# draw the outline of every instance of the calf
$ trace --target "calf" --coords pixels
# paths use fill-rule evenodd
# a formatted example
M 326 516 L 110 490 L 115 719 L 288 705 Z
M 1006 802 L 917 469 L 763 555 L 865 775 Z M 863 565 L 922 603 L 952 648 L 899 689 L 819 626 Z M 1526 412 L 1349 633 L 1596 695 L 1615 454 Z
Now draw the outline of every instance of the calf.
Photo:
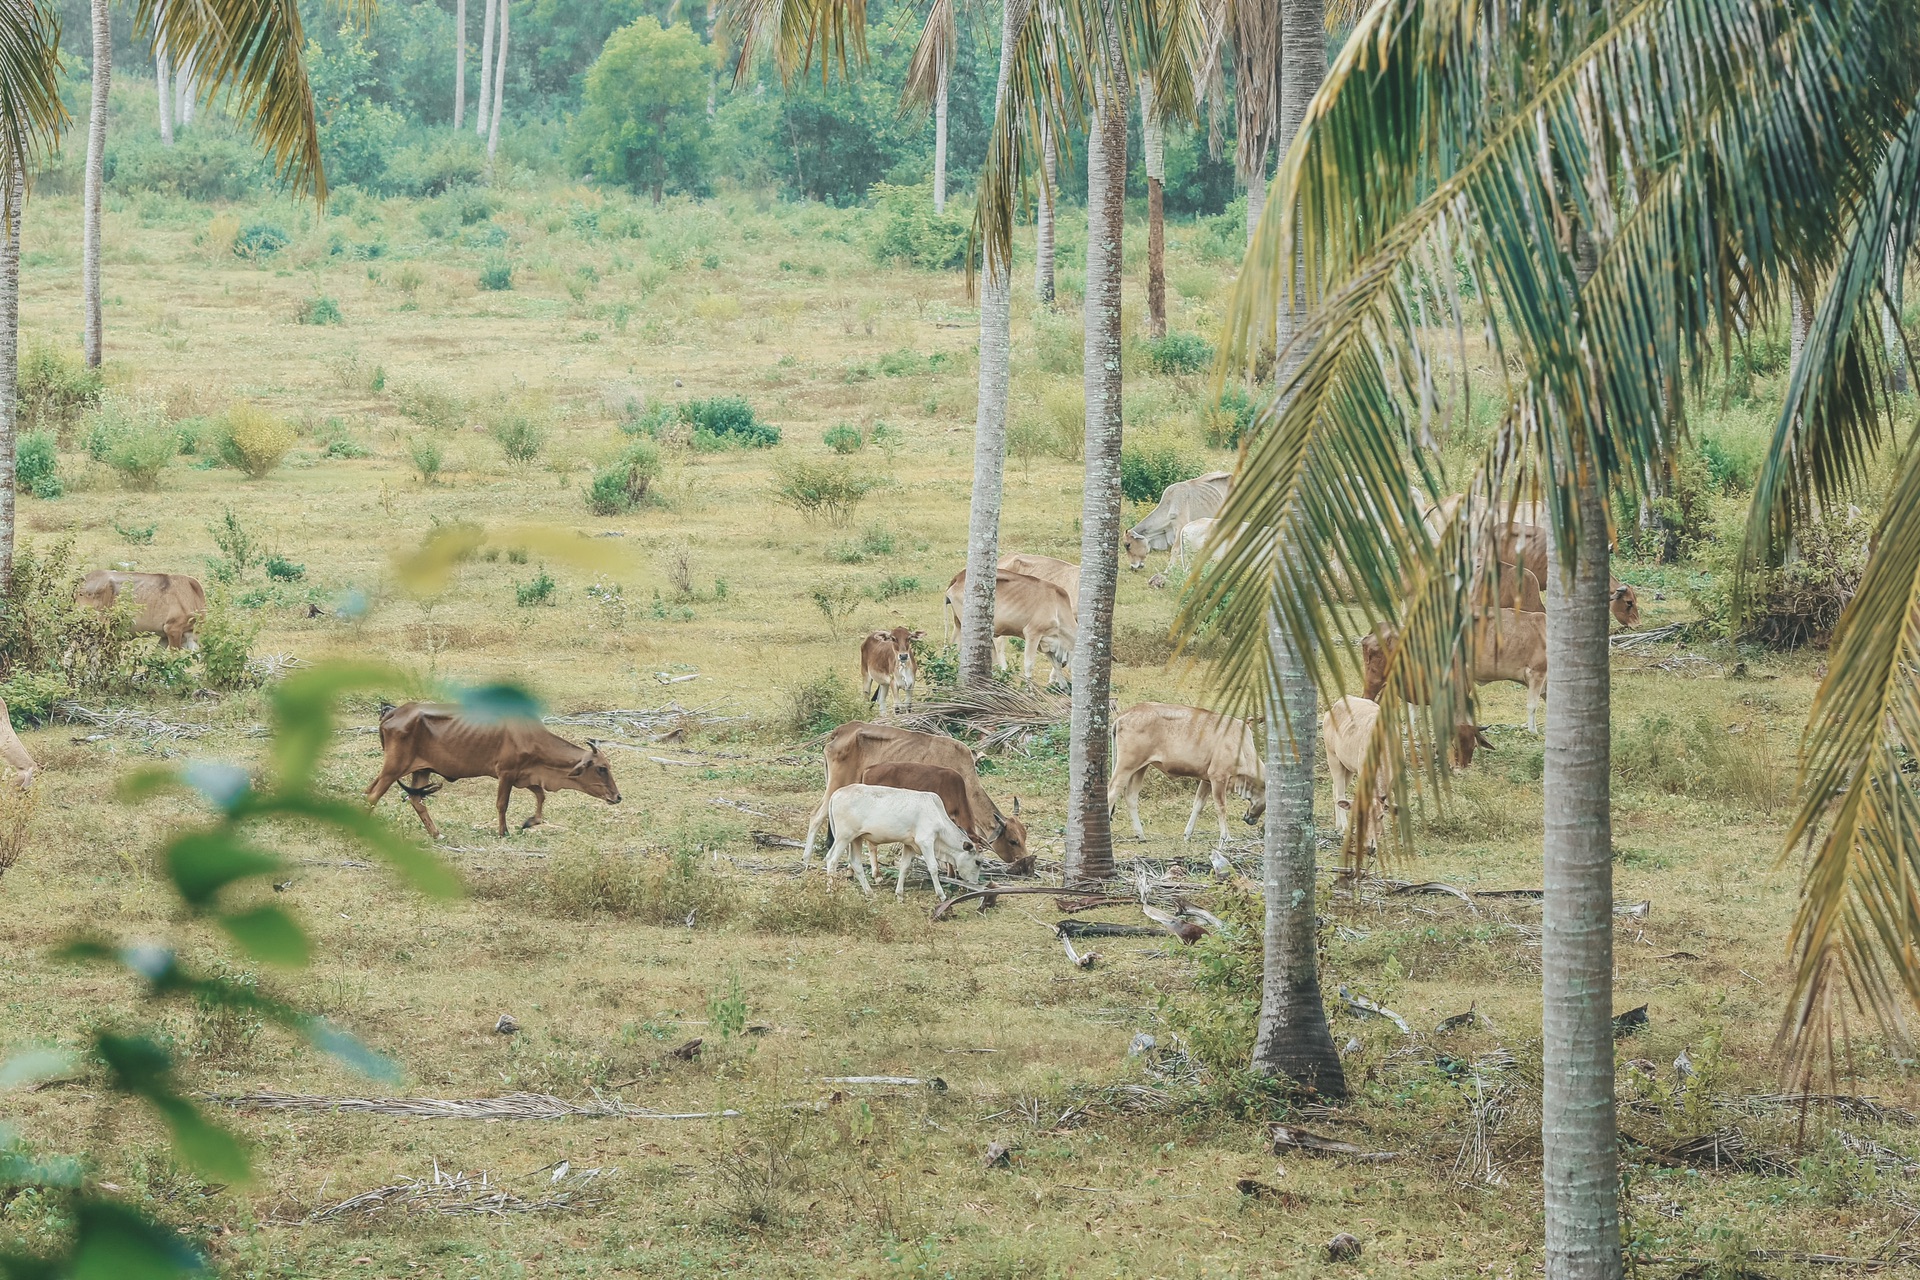
M 890 713 L 903 698 L 907 709 L 911 709 L 915 670 L 911 641 L 922 638 L 923 632 L 898 626 L 889 631 L 877 631 L 864 638 L 861 649 L 861 668 L 863 692 L 870 702 L 881 705 Z
M 379 725 L 384 757 L 382 770 L 365 795 L 371 807 L 398 783 L 433 839 L 442 836 L 425 807 L 424 798 L 440 790 L 441 783 L 430 781 L 436 775 L 448 782 L 481 776 L 497 779 L 498 831 L 505 836 L 511 791 L 515 786 L 533 792 L 537 809 L 522 825 L 523 830 L 543 822 L 546 791 L 567 789 L 583 791 L 610 804 L 620 804 L 622 798 L 600 744 L 590 738 L 585 748 L 571 743 L 530 719 L 481 722 L 462 717 L 453 709 L 414 702 L 399 706 L 383 705 Z M 411 784 L 399 781 L 411 774 Z
M 844 853 L 851 859 L 854 874 L 864 891 L 871 891 L 859 854 L 864 845 L 869 865 L 873 865 L 873 847 L 878 844 L 901 844 L 895 896 L 903 899 L 907 866 L 913 853 L 923 858 L 939 900 L 946 900 L 940 876 L 942 866 L 950 867 L 965 883 L 978 884 L 980 879 L 972 841 L 946 814 L 939 797 L 930 793 L 864 784 L 854 784 L 840 788 L 828 802 L 835 839 L 825 865 L 831 874 Z
M 851 722 L 830 733 L 824 748 L 826 770 L 825 795 L 811 818 L 803 848 L 803 867 L 810 864 L 814 843 L 821 828 L 828 823 L 831 797 L 841 788 L 862 781 L 866 770 L 881 763 L 908 763 L 941 766 L 960 777 L 968 815 L 974 820 L 966 829 L 980 843 L 990 845 L 999 858 L 1012 867 L 1031 869 L 1027 828 L 1018 816 L 1004 816 L 980 783 L 973 753 L 964 745 L 950 737 L 865 722 Z
M 0 758 L 16 772 L 15 782 L 22 791 L 30 788 L 38 767 L 36 762 L 12 728 L 9 712 L 4 700 L 0 700 Z
M 1077 637 L 1076 618 L 1067 593 L 1056 584 L 1024 574 L 998 571 L 996 575 L 994 624 L 997 664 L 1004 670 L 1008 664 L 997 642 L 999 637 L 1022 636 L 1025 646 L 1022 678 L 1032 683 L 1036 653 L 1045 653 L 1050 663 L 1048 685 L 1063 677 L 1070 681 L 1069 669 Z M 966 571 L 963 567 L 950 582 L 945 598 L 949 624 L 956 635 L 960 627 L 960 601 L 965 589 Z
M 1220 842 L 1224 845 L 1228 833 L 1226 807 L 1228 792 L 1252 797 L 1252 805 L 1244 820 L 1251 825 L 1264 816 L 1266 770 L 1249 723 L 1202 708 L 1145 702 L 1127 709 L 1114 720 L 1114 767 L 1108 793 L 1110 815 L 1124 795 L 1136 838 L 1145 838 L 1138 814 L 1138 792 L 1148 768 L 1157 768 L 1169 777 L 1198 779 L 1194 805 L 1182 839 L 1191 839 L 1203 806 L 1211 794 L 1218 811 Z
M 1125 532 L 1125 549 L 1130 569 L 1137 571 L 1143 568 L 1149 551 L 1173 549 L 1183 528 L 1195 520 L 1217 516 L 1231 490 L 1234 478 L 1230 472 L 1215 472 L 1166 486 L 1153 510 Z
M 1213 516 L 1189 522 L 1181 528 L 1178 539 L 1169 561 L 1169 568 L 1188 565 L 1199 551 L 1217 520 Z
M 192 632 L 208 607 L 203 585 L 196 579 L 185 574 L 96 570 L 85 575 L 75 592 L 75 605 L 92 608 L 104 613 L 112 611 L 124 593 L 139 607 L 130 617 L 133 632 L 158 635 L 169 648 L 193 651 L 200 647 Z
M 945 766 L 907 762 L 886 762 L 869 766 L 862 772 L 859 782 L 866 784 L 934 794 L 940 799 L 948 815 L 963 831 L 977 832 L 990 824 L 991 815 L 975 815 L 968 797 L 966 781 L 958 772 Z M 1031 874 L 1036 855 L 1028 852 L 1006 866 L 1016 874 Z M 1016 817 L 1020 810 L 1019 798 L 1015 797 L 1013 809 Z
M 1334 701 L 1321 719 L 1320 730 L 1332 785 L 1336 833 L 1344 835 L 1354 821 L 1349 793 L 1352 783 L 1362 768 L 1379 719 L 1379 704 L 1365 698 L 1349 695 Z M 1369 804 L 1357 820 L 1356 843 L 1369 855 L 1377 850 L 1378 833 L 1390 812 L 1387 800 L 1392 778 L 1390 759 L 1379 762 Z

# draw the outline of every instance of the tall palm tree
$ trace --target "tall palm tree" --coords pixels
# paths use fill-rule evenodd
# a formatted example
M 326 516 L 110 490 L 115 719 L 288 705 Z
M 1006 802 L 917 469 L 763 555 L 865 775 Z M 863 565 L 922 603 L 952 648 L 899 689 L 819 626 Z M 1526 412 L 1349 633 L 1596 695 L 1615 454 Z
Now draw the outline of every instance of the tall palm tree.
M 1052 130 L 1043 126 L 1041 170 L 1036 214 L 1035 295 L 1042 308 L 1051 309 L 1055 300 L 1055 201 L 1057 189 L 1058 148 Z
M 1364 13 L 1282 166 L 1282 215 L 1266 218 L 1236 286 L 1225 349 L 1244 368 L 1275 334 L 1276 308 L 1298 296 L 1308 304 L 1274 402 L 1261 415 L 1220 526 L 1248 528 L 1183 607 L 1187 630 L 1217 608 L 1230 645 L 1220 675 L 1248 699 L 1286 697 L 1270 617 L 1331 693 L 1346 679 L 1336 644 L 1381 619 L 1401 628 L 1371 757 L 1399 756 L 1395 791 L 1441 787 L 1442 741 L 1476 634 L 1468 624 L 1484 560 L 1473 553 L 1500 503 L 1524 491 L 1544 497 L 1556 560 L 1550 588 L 1543 1050 L 1547 1273 L 1552 1278 L 1620 1275 L 1612 1086 L 1605 609 L 1606 499 L 1665 469 L 1685 436 L 1680 389 L 1699 386 L 1721 343 L 1794 291 L 1819 300 L 1754 500 L 1749 552 L 1781 547 L 1794 526 L 1863 482 L 1876 449 L 1890 438 L 1877 314 L 1887 236 L 1910 257 L 1920 212 L 1920 4 L 1804 0 L 1763 8 L 1735 0 L 1655 0 L 1625 8 L 1527 2 L 1495 18 L 1468 0 L 1381 0 Z M 1803 1066 L 1848 998 L 1890 1018 L 1898 993 L 1920 1004 L 1916 824 L 1901 762 L 1919 742 L 1920 453 L 1908 453 L 1859 594 L 1843 621 L 1810 725 L 1789 848 L 1814 843 L 1794 938 L 1800 976 L 1783 1026 Z M 1461 410 L 1443 391 L 1448 344 L 1479 324 L 1459 302 L 1457 262 L 1498 324 L 1487 329 L 1512 407 L 1466 482 L 1465 513 L 1432 538 L 1412 500 L 1412 486 L 1449 489 L 1433 440 Z M 1409 759 L 1397 733 L 1415 689 L 1428 707 L 1416 720 L 1423 748 Z
M 86 365 L 97 368 L 102 361 L 103 325 L 101 290 L 101 245 L 106 128 L 111 74 L 111 33 L 108 0 L 91 0 L 92 67 L 88 138 L 83 194 L 83 343 Z
M 174 142 L 173 115 L 174 101 L 171 60 L 163 36 L 158 36 L 153 47 L 155 65 L 159 132 L 164 146 L 172 146 Z
M 948 110 L 949 83 L 957 44 L 957 27 L 953 0 L 935 0 L 930 7 L 903 86 L 903 96 L 910 106 L 932 109 L 935 127 L 935 143 L 933 164 L 933 205 L 936 212 L 944 212 L 947 192 Z
M 498 12 L 505 0 L 481 0 L 484 7 L 483 26 L 483 37 L 480 54 L 480 76 L 476 101 L 477 110 L 475 124 L 476 136 L 484 138 L 487 133 L 492 86 L 495 29 Z
M 466 57 L 466 0 L 456 0 L 455 7 L 454 38 L 455 83 L 454 90 L 454 113 L 453 128 L 457 131 L 463 127 L 465 115 L 466 81 L 465 77 Z
M 498 0 L 498 28 L 496 56 L 492 79 L 492 97 L 487 130 L 487 169 L 491 175 L 499 140 L 509 39 L 509 0 Z M 484 101 L 481 109 L 488 110 Z
M 1157 339 L 1166 336 L 1164 195 L 1165 161 L 1164 143 L 1165 121 L 1157 106 L 1153 77 L 1148 74 L 1140 76 L 1139 92 L 1143 137 L 1143 167 L 1147 184 L 1148 214 L 1148 274 L 1147 297 L 1150 336 Z

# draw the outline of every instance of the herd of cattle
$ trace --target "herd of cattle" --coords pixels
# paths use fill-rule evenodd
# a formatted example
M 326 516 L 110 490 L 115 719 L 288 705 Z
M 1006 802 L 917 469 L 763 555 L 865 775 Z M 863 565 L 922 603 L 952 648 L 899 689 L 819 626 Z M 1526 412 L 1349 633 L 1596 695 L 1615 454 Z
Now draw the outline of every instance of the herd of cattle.
M 825 866 L 831 874 L 845 858 L 863 890 L 878 876 L 877 847 L 899 845 L 896 894 L 902 894 L 912 858 L 921 858 L 940 897 L 942 874 L 979 883 L 978 853 L 989 849 L 1012 874 L 1030 874 L 1035 861 L 1017 797 L 1006 814 L 983 788 L 972 751 L 955 739 L 883 723 L 852 722 L 835 730 L 825 742 L 826 790 L 809 823 L 801 861 L 808 867 L 823 826 L 832 835 Z M 622 800 L 602 743 L 575 744 L 531 721 L 479 722 L 442 706 L 383 705 L 379 725 L 384 764 L 365 796 L 370 807 L 398 784 L 432 838 L 441 836 L 424 802 L 446 782 L 487 776 L 496 780 L 497 830 L 505 836 L 512 790 L 531 791 L 536 806 L 522 829 L 542 823 L 547 793 L 575 789 L 614 805 Z M 1115 717 L 1109 812 L 1125 800 L 1134 835 L 1144 837 L 1138 810 L 1140 784 L 1151 769 L 1198 785 L 1183 839 L 1190 839 L 1209 798 L 1214 801 L 1222 845 L 1228 837 L 1228 796 L 1251 799 L 1245 822 L 1257 823 L 1265 812 L 1265 767 L 1254 724 L 1203 708 L 1150 702 L 1127 708 Z M 1532 732 L 1547 673 L 1543 596 L 1549 546 L 1537 510 L 1521 507 L 1490 526 L 1499 595 L 1476 610 L 1473 685 L 1510 680 L 1527 688 L 1527 729 Z M 1007 669 L 1006 638 L 1024 640 L 1024 678 L 1032 682 L 1036 653 L 1050 662 L 1049 683 L 1067 675 L 1076 643 L 1080 566 L 1050 557 L 1016 553 L 998 561 L 993 641 L 997 665 Z M 1319 725 L 1334 792 L 1338 830 L 1360 821 L 1366 844 L 1384 817 L 1384 786 L 1366 814 L 1352 815 L 1347 794 L 1372 738 L 1396 636 L 1384 628 L 1362 639 L 1363 693 L 1337 699 Z M 171 649 L 196 649 L 193 629 L 207 609 L 203 586 L 185 574 L 96 571 L 81 581 L 74 604 L 110 613 L 122 605 L 133 631 L 158 635 Z M 1127 531 L 1124 551 L 1131 569 L 1142 570 L 1152 552 L 1167 551 L 1169 571 L 1189 562 L 1206 540 L 1231 488 L 1232 476 L 1218 472 L 1168 486 L 1153 511 Z M 913 645 L 924 633 L 902 626 L 864 636 L 860 658 L 863 691 L 882 713 L 911 708 L 915 676 Z M 38 767 L 8 724 L 0 703 L 0 755 L 27 787 Z M 1490 742 L 1469 718 L 1457 725 L 1453 763 L 1464 768 Z M 1640 621 L 1634 590 L 1614 581 L 1609 608 L 1624 627 Z M 1436 536 L 1459 512 L 1458 497 L 1430 505 L 1424 514 Z M 948 583 L 946 623 L 958 633 L 965 569 Z

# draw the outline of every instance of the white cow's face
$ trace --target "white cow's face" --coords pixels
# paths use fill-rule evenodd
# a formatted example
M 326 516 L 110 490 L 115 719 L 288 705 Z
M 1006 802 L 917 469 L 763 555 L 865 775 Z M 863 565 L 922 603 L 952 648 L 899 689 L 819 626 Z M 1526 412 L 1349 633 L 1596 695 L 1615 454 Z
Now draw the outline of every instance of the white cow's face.
M 951 861 L 955 876 L 969 884 L 980 884 L 979 866 L 974 854 L 974 846 L 972 841 L 963 838 L 957 846 L 952 846 L 946 851 L 952 854 Z
M 1129 531 L 1125 540 L 1125 552 L 1130 570 L 1139 571 L 1145 567 L 1147 556 L 1150 548 L 1148 542 Z

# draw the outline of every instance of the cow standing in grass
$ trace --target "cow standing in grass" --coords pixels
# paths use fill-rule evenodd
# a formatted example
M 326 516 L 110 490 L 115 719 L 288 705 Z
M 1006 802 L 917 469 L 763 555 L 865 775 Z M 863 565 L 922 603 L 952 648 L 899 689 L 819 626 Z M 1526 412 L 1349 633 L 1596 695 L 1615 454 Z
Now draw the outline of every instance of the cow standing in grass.
M 837 790 L 828 803 L 835 838 L 825 865 L 831 874 L 843 855 L 850 858 L 855 876 L 864 892 L 870 890 L 865 871 L 860 867 L 863 847 L 868 864 L 873 864 L 875 845 L 900 844 L 896 897 L 903 898 L 907 867 L 913 855 L 923 858 L 938 898 L 944 902 L 946 896 L 940 880 L 942 868 L 949 869 L 967 884 L 978 884 L 980 879 L 972 840 L 949 818 L 939 797 L 930 793 L 855 783 Z
M 544 822 L 544 804 L 547 791 L 579 790 L 614 805 L 623 799 L 600 744 L 590 739 L 584 748 L 558 736 L 531 718 L 482 722 L 459 715 L 454 709 L 417 702 L 382 708 L 379 729 L 384 755 L 383 769 L 365 794 L 369 805 L 376 805 L 395 784 L 400 786 L 432 838 L 442 837 L 423 801 L 441 788 L 434 775 L 448 782 L 483 776 L 497 779 L 498 834 L 506 835 L 511 790 L 518 787 L 534 793 L 536 811 L 521 824 L 523 830 Z
M 861 671 L 863 692 L 870 702 L 891 713 L 903 700 L 907 710 L 912 708 L 912 693 L 916 675 L 915 661 L 911 646 L 913 641 L 922 638 L 923 632 L 898 626 L 889 631 L 875 631 L 864 638 L 861 649 Z

